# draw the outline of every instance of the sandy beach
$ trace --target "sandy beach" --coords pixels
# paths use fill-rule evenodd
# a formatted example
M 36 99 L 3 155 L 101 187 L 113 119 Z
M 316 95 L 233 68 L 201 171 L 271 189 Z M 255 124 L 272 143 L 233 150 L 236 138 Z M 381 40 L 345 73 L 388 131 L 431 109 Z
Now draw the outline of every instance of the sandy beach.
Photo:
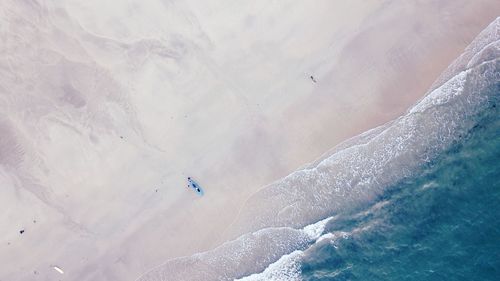
M 10 1 L 0 4 L 0 90 L 0 204 L 5 210 L 0 216 L 0 280 L 134 280 L 150 269 L 172 258 L 190 255 L 213 248 L 242 234 L 229 229 L 246 199 L 264 186 L 315 160 L 334 146 L 358 134 L 397 118 L 424 95 L 439 75 L 464 49 L 476 35 L 500 14 L 500 3 L 494 0 L 456 1 L 304 1 L 275 2 L 193 1 L 165 2 L 152 0 L 137 4 L 114 1 Z M 187 187 L 187 176 L 195 178 L 206 192 L 200 197 Z

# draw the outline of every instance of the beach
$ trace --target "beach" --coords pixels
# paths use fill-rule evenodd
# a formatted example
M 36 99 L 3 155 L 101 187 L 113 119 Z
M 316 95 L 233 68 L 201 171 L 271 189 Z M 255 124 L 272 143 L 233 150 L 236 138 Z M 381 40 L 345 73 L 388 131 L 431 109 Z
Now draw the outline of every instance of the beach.
M 253 200 L 266 187 L 299 169 L 330 155 L 328 151 L 347 139 L 396 119 L 424 97 L 438 77 L 500 12 L 500 4 L 493 0 L 451 1 L 436 2 L 402 1 L 329 1 L 255 2 L 243 4 L 232 1 L 190 1 L 176 2 L 146 1 L 140 5 L 115 1 L 65 1 L 8 1 L 0 5 L 0 31 L 5 41 L 0 46 L 0 136 L 0 204 L 6 209 L 0 220 L 0 279 L 9 280 L 134 280 L 169 260 L 210 250 L 259 228 L 258 218 L 272 202 Z M 206 193 L 200 197 L 188 187 L 187 177 L 194 177 Z M 282 220 L 276 226 L 305 227 L 307 222 Z

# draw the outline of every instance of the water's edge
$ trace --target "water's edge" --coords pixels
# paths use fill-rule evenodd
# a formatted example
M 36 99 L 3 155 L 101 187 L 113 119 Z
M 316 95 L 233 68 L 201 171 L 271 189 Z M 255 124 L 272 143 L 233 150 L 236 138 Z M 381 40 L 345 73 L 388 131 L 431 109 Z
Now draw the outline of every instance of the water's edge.
M 330 155 L 262 189 L 249 199 L 239 215 L 238 219 L 230 228 L 228 235 L 238 238 L 209 251 L 182 258 L 172 259 L 144 274 L 139 280 L 230 280 L 261 272 L 250 280 L 273 277 L 282 280 L 274 272 L 285 272 L 284 278 L 291 281 L 297 273 L 297 262 L 305 250 L 322 241 L 331 241 L 348 234 L 341 232 L 329 232 L 322 236 L 324 229 L 340 215 L 363 209 L 385 196 L 390 188 L 407 179 L 416 178 L 423 167 L 462 141 L 481 121 L 484 113 L 496 106 L 500 89 L 500 18 L 485 29 L 438 80 L 439 86 L 434 86 L 432 90 L 403 116 L 396 120 L 345 142 L 333 149 Z M 376 204 L 373 208 L 382 208 Z

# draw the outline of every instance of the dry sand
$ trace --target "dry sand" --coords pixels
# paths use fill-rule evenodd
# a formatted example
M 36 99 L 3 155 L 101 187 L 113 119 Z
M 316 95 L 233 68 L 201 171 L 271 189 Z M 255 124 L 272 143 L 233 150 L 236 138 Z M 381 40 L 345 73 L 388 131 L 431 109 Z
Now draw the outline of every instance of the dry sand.
M 223 237 L 224 230 L 236 216 L 246 198 L 264 185 L 315 159 L 341 141 L 397 117 L 424 94 L 434 80 L 480 31 L 500 13 L 500 3 L 494 0 L 462 1 L 298 1 L 191 1 L 177 2 L 145 1 L 137 4 L 114 1 L 10 1 L 0 4 L 0 90 L 0 204 L 5 211 L 0 215 L 0 280 L 91 280 L 133 280 L 143 272 L 167 259 L 205 250 L 233 237 Z M 186 176 L 194 176 L 206 190 L 205 196 L 199 197 L 186 187 Z M 64 276 L 54 270 L 53 265 L 64 269 Z M 318 83 L 309 80 L 313 74 Z

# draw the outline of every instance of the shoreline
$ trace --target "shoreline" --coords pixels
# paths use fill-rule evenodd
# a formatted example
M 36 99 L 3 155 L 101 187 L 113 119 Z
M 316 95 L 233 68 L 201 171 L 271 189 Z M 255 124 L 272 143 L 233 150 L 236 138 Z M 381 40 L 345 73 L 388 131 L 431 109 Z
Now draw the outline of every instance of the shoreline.
M 352 145 L 346 145 L 310 169 L 296 171 L 278 182 L 265 187 L 245 205 L 247 212 L 237 233 L 242 234 L 234 240 L 228 241 L 217 248 L 188 257 L 172 259 L 153 269 L 137 280 L 149 280 L 165 271 L 176 276 L 193 276 L 191 280 L 196 280 L 198 275 L 215 280 L 223 277 L 240 278 L 245 275 L 250 281 L 279 265 L 282 259 L 287 260 L 290 256 L 304 248 L 303 243 L 311 245 L 329 237 L 321 235 L 326 224 L 335 218 L 335 207 L 325 213 L 326 219 L 319 212 L 314 219 L 309 216 L 314 210 L 307 206 L 321 206 L 325 202 L 331 205 L 347 199 L 355 205 L 373 202 L 370 198 L 377 197 L 387 187 L 395 184 L 405 177 L 416 176 L 411 170 L 419 170 L 422 164 L 432 160 L 451 147 L 460 136 L 471 130 L 480 119 L 455 123 L 454 117 L 461 116 L 475 117 L 490 106 L 490 97 L 496 95 L 498 64 L 499 58 L 488 58 L 490 53 L 494 53 L 500 39 L 497 35 L 500 25 L 500 18 L 493 22 L 488 26 L 450 67 L 446 73 L 453 73 L 450 79 L 435 87 L 431 88 L 425 97 L 409 109 L 406 114 L 396 120 L 373 136 L 369 142 L 361 145 L 356 144 L 356 139 L 363 141 L 366 135 L 362 134 L 350 141 Z M 384 162 L 384 166 L 368 168 L 386 175 L 389 180 L 384 180 L 375 172 L 367 177 L 378 178 L 367 185 L 360 181 L 342 186 L 342 180 L 347 172 L 349 178 L 357 178 L 362 171 L 351 165 L 361 165 L 368 161 L 371 149 L 375 160 Z M 253 264 L 246 260 L 253 257 L 271 261 L 264 267 L 259 264 L 253 266 L 251 274 L 241 270 L 239 264 Z M 214 276 L 207 274 L 206 268 L 198 269 L 186 265 L 203 261 L 213 271 Z M 376 153 L 384 150 L 387 145 L 397 148 L 394 154 L 387 151 L 389 159 Z M 294 217 L 293 222 L 280 215 L 283 210 L 293 206 L 292 210 L 286 210 Z M 345 162 L 349 165 L 344 172 L 329 169 Z M 370 148 L 364 161 L 360 161 L 358 153 L 365 151 L 368 144 Z M 249 216 L 263 222 L 248 226 Z M 306 198 L 307 191 L 301 192 L 302 188 L 319 195 Z M 441 119 L 430 122 L 428 118 L 432 118 L 437 115 L 445 115 Z M 346 153 L 357 155 L 355 159 L 346 159 Z M 384 201 L 371 206 L 376 209 L 384 205 Z M 390 168 L 396 164 L 403 170 L 397 171 Z M 346 208 L 356 208 L 340 204 L 340 212 Z M 342 194 L 338 196 L 328 191 L 333 189 Z M 342 189 L 349 187 L 353 190 L 337 190 L 340 182 Z M 361 193 L 367 193 L 368 199 L 357 196 Z M 310 238 L 302 237 L 300 231 L 305 231 Z M 333 181 L 324 183 L 324 179 L 334 177 Z M 220 263 L 225 264 L 224 268 L 217 270 Z M 320 179 L 316 182 L 309 182 L 310 178 Z M 420 138 L 415 143 L 410 137 Z M 402 162 L 399 158 L 403 158 L 411 163 Z M 293 195 L 287 195 L 286 190 L 290 190 Z M 284 231 L 288 232 L 287 236 L 279 233 Z M 276 244 L 284 248 L 274 248 Z M 356 188 L 356 185 L 366 188 Z M 426 138 L 431 140 L 420 141 Z
M 50 265 L 58 265 L 69 280 L 128 280 L 169 259 L 210 250 L 242 234 L 236 227 L 221 235 L 222 230 L 236 220 L 236 215 L 247 199 L 302 167 L 317 164 L 324 155 L 352 142 L 352 137 L 401 116 L 415 100 L 419 100 L 439 74 L 500 11 L 500 4 L 493 0 L 451 1 L 422 5 L 396 1 L 380 7 L 377 1 L 355 1 L 348 4 L 321 1 L 313 5 L 301 2 L 285 5 L 262 1 L 243 8 L 221 1 L 210 5 L 190 1 L 162 6 L 151 0 L 140 7 L 121 5 L 101 5 L 100 1 L 80 3 L 35 2 L 31 4 L 8 0 L 3 4 L 6 42 L 0 55 L 0 64 L 7 70 L 0 83 L 7 93 L 0 101 L 0 128 L 3 138 L 0 148 L 0 183 L 7 187 L 0 196 L 7 211 L 0 229 L 0 239 L 9 255 L 0 255 L 0 261 L 5 265 L 0 274 L 14 280 L 32 280 L 34 270 L 48 280 L 58 277 Z M 187 177 L 194 177 L 205 190 L 203 198 L 185 188 Z M 271 197 L 265 197 L 254 206 L 261 209 Z M 250 212 L 246 214 L 249 222 L 259 219 Z M 289 217 L 290 225 L 300 223 Z M 308 78 L 313 74 L 316 84 Z

